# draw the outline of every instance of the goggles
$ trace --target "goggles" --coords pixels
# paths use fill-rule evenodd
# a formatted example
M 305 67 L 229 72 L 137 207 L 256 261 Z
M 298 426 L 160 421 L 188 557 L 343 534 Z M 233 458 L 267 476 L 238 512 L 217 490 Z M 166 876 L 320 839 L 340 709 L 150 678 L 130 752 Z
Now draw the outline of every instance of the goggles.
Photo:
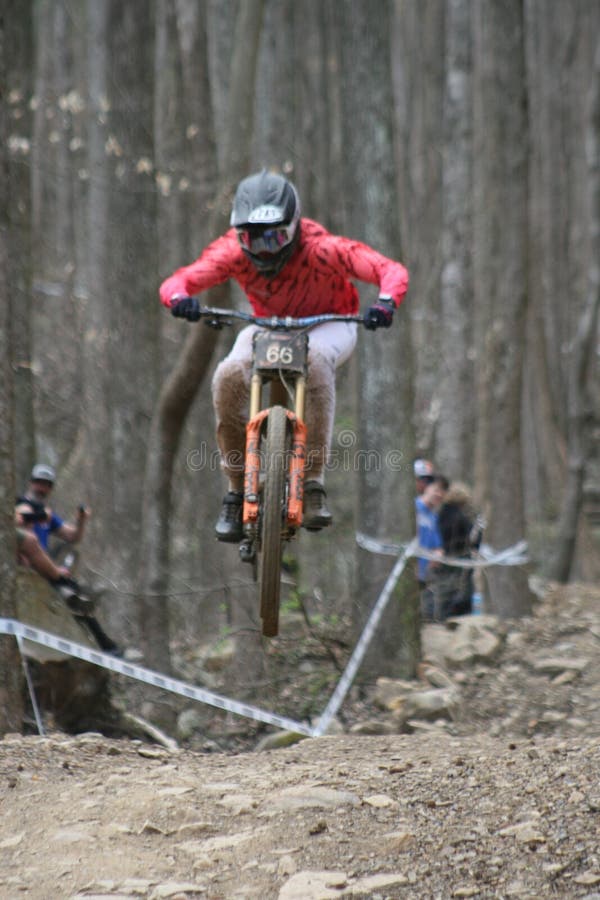
M 296 222 L 293 227 L 284 225 L 258 230 L 255 228 L 236 228 L 239 242 L 242 248 L 253 255 L 267 254 L 272 255 L 276 254 L 293 240 Z

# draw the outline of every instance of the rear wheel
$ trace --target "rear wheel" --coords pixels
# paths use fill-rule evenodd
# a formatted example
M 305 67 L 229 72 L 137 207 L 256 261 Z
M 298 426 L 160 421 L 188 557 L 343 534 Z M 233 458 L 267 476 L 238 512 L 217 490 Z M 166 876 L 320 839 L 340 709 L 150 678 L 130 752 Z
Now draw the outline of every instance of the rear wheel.
M 282 545 L 282 531 L 284 524 L 287 467 L 288 431 L 288 420 L 285 408 L 276 405 L 270 410 L 266 422 L 266 431 L 264 469 L 265 473 L 262 498 L 261 550 L 259 565 L 259 590 L 260 612 L 263 623 L 262 631 L 265 636 L 272 637 L 278 634 L 281 575 Z

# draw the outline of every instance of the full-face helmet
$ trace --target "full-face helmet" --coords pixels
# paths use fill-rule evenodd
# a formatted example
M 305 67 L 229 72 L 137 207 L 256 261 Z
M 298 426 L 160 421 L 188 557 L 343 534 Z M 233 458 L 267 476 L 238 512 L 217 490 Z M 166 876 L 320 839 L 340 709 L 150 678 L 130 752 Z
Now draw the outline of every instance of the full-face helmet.
M 299 237 L 300 206 L 297 192 L 294 186 L 283 176 L 263 170 L 259 173 L 248 177 L 241 181 L 235 194 L 230 223 L 236 230 L 242 250 L 261 273 L 267 277 L 273 277 L 280 271 L 292 254 Z

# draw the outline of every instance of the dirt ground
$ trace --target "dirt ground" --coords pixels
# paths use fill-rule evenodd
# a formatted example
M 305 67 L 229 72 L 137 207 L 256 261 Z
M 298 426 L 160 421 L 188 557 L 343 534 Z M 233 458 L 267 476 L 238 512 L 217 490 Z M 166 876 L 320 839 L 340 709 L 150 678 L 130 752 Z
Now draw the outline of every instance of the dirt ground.
M 600 898 L 600 590 L 576 585 L 547 592 L 530 619 L 498 626 L 502 648 L 489 661 L 476 660 L 442 672 L 458 691 L 459 701 L 451 715 L 407 724 L 396 734 L 399 718 L 363 698 L 350 705 L 345 717 L 345 733 L 303 741 L 286 748 L 239 753 L 166 748 L 138 741 L 106 739 L 97 734 L 33 736 L 8 735 L 0 743 L 0 899 L 149 898 L 206 898 L 210 900 L 328 900 L 332 898 L 544 898 Z M 387 734 L 359 734 L 367 720 Z

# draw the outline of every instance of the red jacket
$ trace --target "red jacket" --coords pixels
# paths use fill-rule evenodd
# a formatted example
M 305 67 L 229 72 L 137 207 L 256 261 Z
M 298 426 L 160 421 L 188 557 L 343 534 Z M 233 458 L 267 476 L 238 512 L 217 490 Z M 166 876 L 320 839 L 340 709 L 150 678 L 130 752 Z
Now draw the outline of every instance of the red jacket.
M 293 254 L 277 275 L 269 279 L 260 273 L 242 251 L 233 228 L 207 246 L 195 262 L 178 270 L 159 287 L 162 304 L 170 308 L 173 294 L 194 295 L 231 278 L 235 279 L 246 293 L 255 314 L 261 316 L 275 315 L 297 317 L 328 313 L 356 314 L 359 307 L 358 291 L 350 279 L 378 285 L 380 294 L 392 297 L 397 306 L 403 298 L 408 288 L 408 273 L 404 266 L 382 255 L 361 242 L 330 234 L 322 225 L 302 217 L 300 238 Z

